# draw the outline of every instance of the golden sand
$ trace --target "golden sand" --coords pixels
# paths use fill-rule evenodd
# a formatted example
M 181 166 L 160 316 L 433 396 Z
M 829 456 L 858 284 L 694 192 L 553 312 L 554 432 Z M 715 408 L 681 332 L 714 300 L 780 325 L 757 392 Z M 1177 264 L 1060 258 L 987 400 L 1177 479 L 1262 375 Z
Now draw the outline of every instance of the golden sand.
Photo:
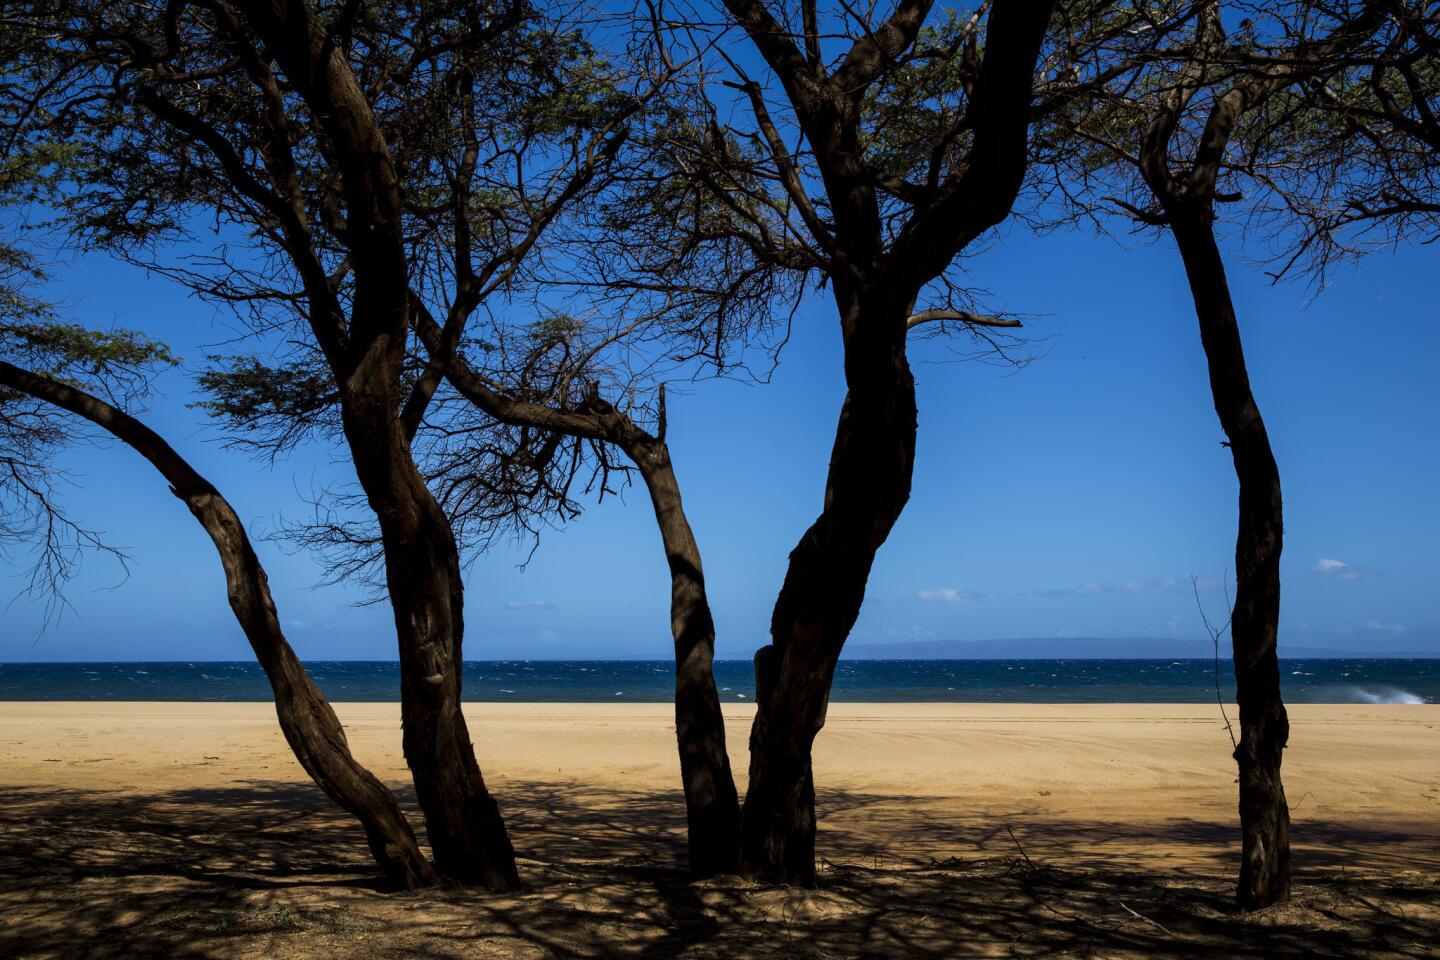
M 375 891 L 360 832 L 313 787 L 289 753 L 268 703 L 0 703 L 0 904 L 6 921 L 0 956 L 578 956 L 936 956 L 1091 953 L 1102 956 L 1236 955 L 1313 957 L 1342 942 L 1354 956 L 1440 956 L 1440 705 L 1294 705 L 1284 773 L 1293 814 L 1297 903 L 1240 922 L 1225 904 L 1235 871 L 1235 775 L 1229 738 L 1216 705 L 834 704 L 815 751 L 822 868 L 818 891 L 769 890 L 732 880 L 690 885 L 679 868 L 685 830 L 670 708 L 663 704 L 468 704 L 465 709 L 482 767 L 507 816 L 531 891 L 507 898 L 456 890 L 401 896 Z M 339 704 L 357 758 L 408 798 L 397 704 Z M 743 791 L 750 705 L 725 705 L 731 755 Z

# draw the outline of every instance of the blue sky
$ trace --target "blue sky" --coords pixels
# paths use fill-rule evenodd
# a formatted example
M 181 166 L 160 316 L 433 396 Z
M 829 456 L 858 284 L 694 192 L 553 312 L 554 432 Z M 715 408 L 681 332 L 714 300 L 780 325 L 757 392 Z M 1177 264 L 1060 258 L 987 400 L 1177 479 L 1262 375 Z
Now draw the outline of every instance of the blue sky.
M 1043 356 L 1021 371 L 954 359 L 942 343 L 918 343 L 912 353 L 920 391 L 919 457 L 912 500 L 877 562 L 852 644 L 1048 637 L 1052 655 L 1084 655 L 1086 637 L 1159 637 L 1208 648 L 1188 580 L 1198 575 L 1213 614 L 1225 603 L 1216 586 L 1234 554 L 1235 480 L 1214 414 L 1184 277 L 1169 241 L 1120 243 L 1072 233 L 1037 238 L 1014 228 L 967 264 L 975 282 L 993 290 L 996 306 L 1022 313 Z M 1434 591 L 1440 533 L 1440 436 L 1434 359 L 1440 352 L 1434 248 L 1408 248 L 1337 272 L 1318 298 L 1293 283 L 1275 287 L 1233 251 L 1230 266 L 1252 376 L 1281 467 L 1287 505 L 1282 646 L 1440 653 L 1440 615 Z M 704 557 L 722 657 L 748 658 L 763 642 L 789 550 L 817 511 L 842 387 L 837 326 L 823 296 L 803 309 L 773 384 L 702 383 L 670 398 L 671 449 Z M 94 558 L 67 593 L 73 608 L 42 632 L 41 608 L 21 598 L 0 611 L 0 660 L 248 659 L 249 651 L 227 608 L 219 563 L 199 527 L 140 458 L 118 446 L 69 453 L 71 511 L 128 550 L 134 561 L 127 581 L 109 560 Z M 468 574 L 466 654 L 470 659 L 668 656 L 668 579 L 644 490 L 634 488 L 547 537 L 523 570 L 528 548 L 492 550 Z M 321 449 L 302 450 L 272 467 L 223 448 L 195 410 L 185 371 L 165 375 L 148 419 L 217 483 L 257 531 L 305 511 L 304 494 L 348 473 Z M 152 330 L 193 363 L 233 332 L 226 320 L 165 281 L 97 257 L 60 267 L 54 292 L 83 323 Z M 389 608 L 357 605 L 358 589 L 315 586 L 320 571 L 307 557 L 260 545 L 291 641 L 307 659 L 394 659 Z M 23 585 L 3 570 L 5 599 Z

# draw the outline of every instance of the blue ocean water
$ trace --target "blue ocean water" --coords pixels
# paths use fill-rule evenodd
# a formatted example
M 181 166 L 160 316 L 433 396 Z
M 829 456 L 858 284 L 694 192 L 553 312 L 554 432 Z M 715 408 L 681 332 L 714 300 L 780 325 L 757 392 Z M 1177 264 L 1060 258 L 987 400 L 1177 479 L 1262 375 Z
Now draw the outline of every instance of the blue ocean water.
M 836 702 L 1214 702 L 1216 665 L 1210 660 L 1072 660 L 842 660 L 835 677 L 832 698 Z M 0 701 L 87 700 L 174 701 L 265 701 L 272 695 L 260 667 L 252 662 L 199 662 L 56 663 L 0 664 Z M 667 702 L 673 697 L 672 661 L 472 661 L 465 664 L 464 697 L 471 701 L 624 702 Z M 1284 698 L 1293 703 L 1440 703 L 1440 659 L 1294 659 L 1281 661 Z M 400 672 L 396 662 L 323 661 L 306 664 L 319 686 L 332 701 L 397 702 Z M 744 702 L 753 698 L 753 670 L 749 661 L 717 661 L 714 672 L 723 701 Z M 1234 694 L 1229 661 L 1220 661 L 1221 689 L 1229 702 Z

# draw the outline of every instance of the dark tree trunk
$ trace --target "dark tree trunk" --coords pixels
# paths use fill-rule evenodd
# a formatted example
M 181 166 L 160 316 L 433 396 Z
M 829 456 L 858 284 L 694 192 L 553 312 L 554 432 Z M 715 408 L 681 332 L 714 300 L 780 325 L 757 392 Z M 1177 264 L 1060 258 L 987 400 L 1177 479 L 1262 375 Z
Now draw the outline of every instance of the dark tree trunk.
M 739 830 L 739 804 L 727 752 L 723 716 L 713 677 L 714 625 L 705 590 L 700 551 L 687 518 L 663 433 L 663 389 L 661 395 L 661 436 L 651 436 L 597 396 L 590 410 L 566 411 L 495 394 L 446 344 L 441 329 L 417 302 L 411 321 L 432 357 L 448 357 L 443 372 L 457 390 L 479 408 L 499 421 L 614 443 L 622 448 L 646 481 L 672 580 L 671 613 L 676 662 L 676 728 L 687 811 L 689 870 L 697 878 L 735 871 Z
M 744 876 L 779 883 L 814 885 L 815 799 L 810 749 L 825 720 L 831 682 L 841 649 L 860 611 L 872 562 L 909 498 L 914 461 L 917 417 L 913 378 L 905 357 L 904 338 L 908 305 L 850 297 L 836 287 L 844 332 L 848 394 L 840 415 L 828 473 L 823 511 L 794 549 L 772 617 L 770 644 L 756 653 L 757 713 L 751 732 L 750 782 L 742 811 L 740 865 Z
M 243 14 L 307 105 L 332 148 L 345 208 L 345 244 L 355 289 L 347 314 L 318 268 L 302 222 L 291 223 L 286 238 L 305 274 L 313 329 L 339 384 L 343 427 L 359 481 L 378 522 L 399 647 L 404 749 L 425 818 L 436 869 L 452 879 L 506 891 L 519 885 L 512 846 L 497 805 L 484 784 L 461 708 L 463 586 L 453 528 L 416 466 L 401 417 L 401 373 L 409 327 L 409 271 L 400 180 L 380 124 L 328 27 L 307 4 L 276 0 L 251 0 L 240 5 Z
M 437 876 L 421 852 L 409 824 L 389 790 L 351 755 L 342 725 L 284 637 L 265 574 L 239 518 L 226 499 L 159 436 L 132 417 L 79 390 L 0 362 L 0 382 L 88 419 L 120 439 L 152 463 L 210 536 L 224 565 L 229 603 L 272 687 L 280 727 L 302 767 L 331 799 L 362 822 L 373 856 L 391 885 L 411 890 L 435 883 Z
M 689 867 L 692 877 L 707 877 L 736 871 L 739 836 L 740 808 L 726 747 L 723 715 L 713 675 L 714 625 L 705 589 L 700 552 L 683 508 L 679 486 L 664 441 L 649 437 L 626 440 L 624 449 L 636 464 L 647 484 L 666 553 L 672 581 L 671 612 L 676 664 L 675 716 L 677 737 L 687 812 Z
M 1279 565 L 1283 536 L 1282 496 L 1278 469 L 1259 410 L 1249 384 L 1241 338 L 1222 259 L 1208 218 L 1172 217 L 1172 227 L 1189 279 L 1207 360 L 1214 405 L 1230 446 L 1239 488 L 1239 518 L 1236 545 L 1236 594 L 1231 626 L 1242 736 L 1234 755 L 1239 767 L 1242 861 L 1236 899 L 1239 907 L 1250 911 L 1288 900 L 1290 892 L 1289 814 L 1281 779 L 1282 754 L 1288 738 L 1288 719 L 1282 699 L 1276 646 L 1280 605 Z
M 399 641 L 404 752 L 414 781 L 436 867 L 443 875 L 466 883 L 480 883 L 496 891 L 515 889 L 520 885 L 512 846 L 497 804 L 484 783 L 461 708 L 463 589 L 458 551 L 450 523 L 413 462 L 387 381 L 372 390 L 364 362 L 344 391 L 343 420 L 361 484 L 378 520 L 383 542 L 387 586 Z

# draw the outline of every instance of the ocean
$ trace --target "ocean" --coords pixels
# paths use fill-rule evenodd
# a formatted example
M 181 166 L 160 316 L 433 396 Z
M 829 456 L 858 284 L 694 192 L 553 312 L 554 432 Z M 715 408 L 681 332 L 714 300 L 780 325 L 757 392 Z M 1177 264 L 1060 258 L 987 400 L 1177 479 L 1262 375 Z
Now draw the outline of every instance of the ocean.
M 1151 660 L 842 660 L 833 683 L 833 702 L 1032 702 L 1055 703 L 1146 702 L 1195 703 L 1215 701 L 1215 662 L 1197 659 Z M 255 662 L 0 663 L 0 701 L 270 701 L 270 688 Z M 465 664 L 464 699 L 498 702 L 668 702 L 673 696 L 672 661 L 473 661 Z M 1440 703 L 1440 659 L 1294 659 L 1281 661 L 1283 696 L 1291 703 Z M 393 702 L 399 699 L 399 664 L 385 661 L 316 661 L 306 665 L 325 695 L 335 702 Z M 716 661 L 715 678 L 723 701 L 745 702 L 753 698 L 753 671 L 749 660 Z M 1229 703 L 1234 694 L 1230 662 L 1220 661 L 1221 690 Z

